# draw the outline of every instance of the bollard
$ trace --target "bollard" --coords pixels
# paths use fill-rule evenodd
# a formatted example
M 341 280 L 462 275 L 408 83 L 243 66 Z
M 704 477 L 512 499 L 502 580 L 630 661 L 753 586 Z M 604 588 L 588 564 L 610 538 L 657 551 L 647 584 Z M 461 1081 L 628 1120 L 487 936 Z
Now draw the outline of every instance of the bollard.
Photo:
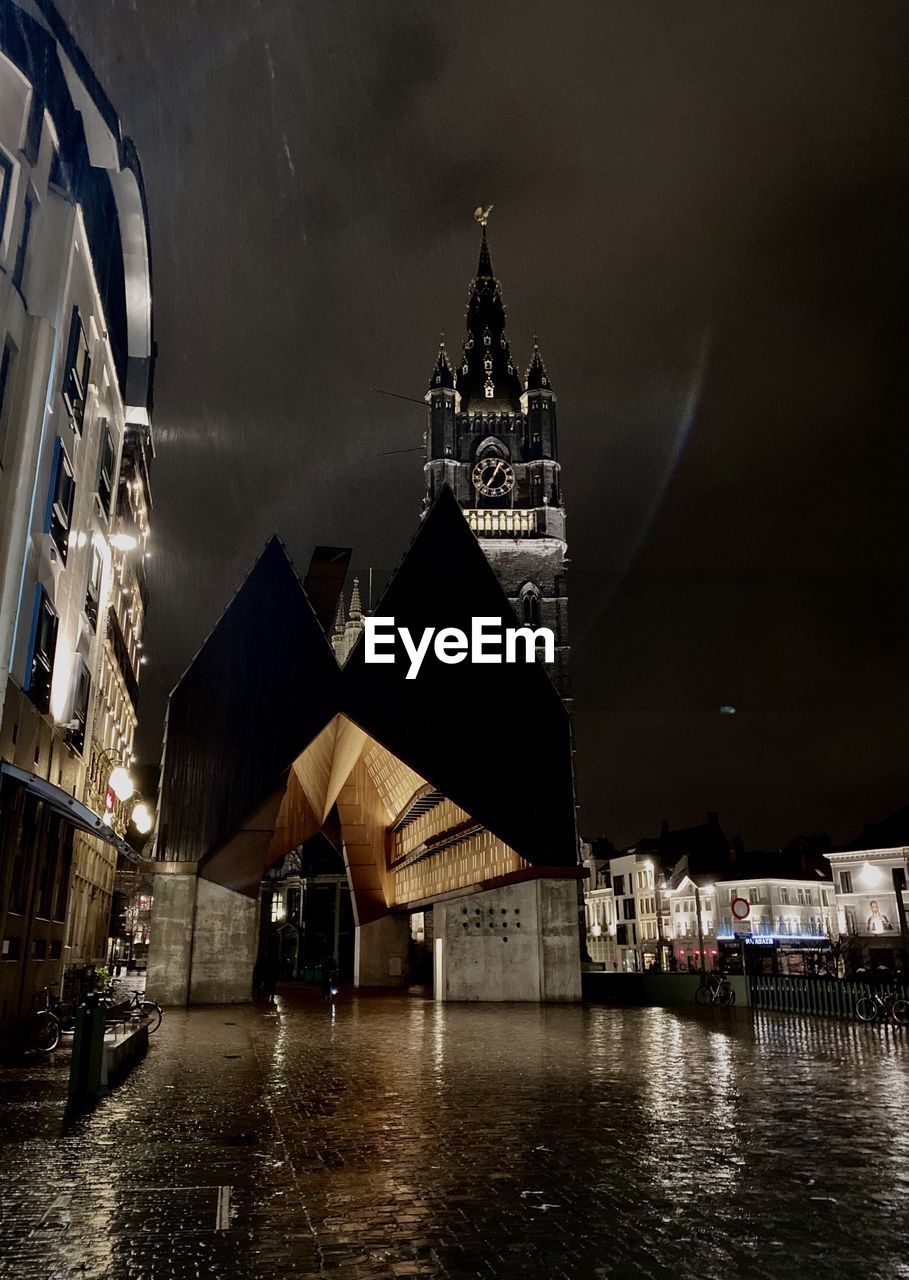
M 103 1088 L 104 1007 L 100 1003 L 96 992 L 87 993 L 84 1003 L 77 1009 L 69 1083 L 69 1095 L 71 1099 L 96 1098 Z

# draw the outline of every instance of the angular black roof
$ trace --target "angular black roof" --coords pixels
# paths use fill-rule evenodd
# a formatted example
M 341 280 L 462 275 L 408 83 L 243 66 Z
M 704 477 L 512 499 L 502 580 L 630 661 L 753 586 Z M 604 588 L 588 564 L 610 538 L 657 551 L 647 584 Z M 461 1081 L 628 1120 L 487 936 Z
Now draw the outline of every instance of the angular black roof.
M 362 639 L 348 658 L 344 671 L 344 710 L 359 725 L 533 864 L 559 866 L 577 864 L 569 721 L 564 705 L 543 664 L 444 665 L 429 656 L 416 680 L 406 680 L 406 665 L 365 665 Z M 518 625 L 512 608 L 450 489 L 446 486 L 439 494 L 375 610 L 375 616 L 390 616 L 419 636 L 425 627 L 456 627 L 469 634 L 473 616 L 495 617 L 507 628 Z
M 428 656 L 417 680 L 406 680 L 406 664 L 366 665 L 362 637 L 341 671 L 315 612 L 280 540 L 273 538 L 172 693 L 169 704 L 159 812 L 158 858 L 196 861 L 227 840 L 241 822 L 281 786 L 293 762 L 340 711 L 536 866 L 576 866 L 577 860 L 568 714 L 544 666 L 537 662 L 491 666 L 445 665 Z M 457 627 L 469 633 L 473 616 L 497 617 L 506 628 L 518 624 L 507 599 L 450 490 L 442 489 L 375 611 L 418 635 L 426 628 Z

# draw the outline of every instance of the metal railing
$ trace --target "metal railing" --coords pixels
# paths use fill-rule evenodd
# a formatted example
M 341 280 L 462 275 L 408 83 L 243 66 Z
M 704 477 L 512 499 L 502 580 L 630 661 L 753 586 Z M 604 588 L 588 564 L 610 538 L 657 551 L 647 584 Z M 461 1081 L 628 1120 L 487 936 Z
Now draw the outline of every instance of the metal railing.
M 859 980 L 803 976 L 761 975 L 749 975 L 750 1002 L 754 1009 L 793 1012 L 853 1020 L 856 1001 L 864 996 L 889 992 L 898 994 L 906 998 L 909 990 L 904 982 L 897 979 L 879 983 Z

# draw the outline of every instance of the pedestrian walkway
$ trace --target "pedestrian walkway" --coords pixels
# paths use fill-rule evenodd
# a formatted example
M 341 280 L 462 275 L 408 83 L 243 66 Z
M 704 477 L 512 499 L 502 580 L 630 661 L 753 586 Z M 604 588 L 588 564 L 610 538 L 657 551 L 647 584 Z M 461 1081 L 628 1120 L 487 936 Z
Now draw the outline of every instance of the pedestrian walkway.
M 168 1012 L 145 1060 L 92 1113 L 65 1115 L 65 1071 L 48 1063 L 0 1072 L 0 1276 L 125 1280 L 196 1277 L 343 1278 L 422 1276 L 581 1280 L 812 1277 L 827 1268 L 845 1276 L 909 1277 L 909 1230 L 904 1209 L 909 1193 L 909 1036 L 867 1028 L 729 1011 L 436 1004 L 406 997 L 344 998 L 335 1009 L 312 995 L 279 994 L 277 1007 L 244 1006 Z

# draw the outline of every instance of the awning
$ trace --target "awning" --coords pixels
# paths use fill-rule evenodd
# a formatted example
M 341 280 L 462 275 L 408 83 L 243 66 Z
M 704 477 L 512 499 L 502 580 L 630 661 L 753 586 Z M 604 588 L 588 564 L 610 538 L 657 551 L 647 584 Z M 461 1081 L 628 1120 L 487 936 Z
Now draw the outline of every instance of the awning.
M 18 768 L 6 761 L 0 761 L 0 776 L 9 777 L 14 784 L 24 787 L 27 792 L 36 797 L 77 829 L 85 832 L 112 846 L 123 856 L 134 863 L 142 862 L 141 856 L 85 805 L 60 788 L 41 778 Z

